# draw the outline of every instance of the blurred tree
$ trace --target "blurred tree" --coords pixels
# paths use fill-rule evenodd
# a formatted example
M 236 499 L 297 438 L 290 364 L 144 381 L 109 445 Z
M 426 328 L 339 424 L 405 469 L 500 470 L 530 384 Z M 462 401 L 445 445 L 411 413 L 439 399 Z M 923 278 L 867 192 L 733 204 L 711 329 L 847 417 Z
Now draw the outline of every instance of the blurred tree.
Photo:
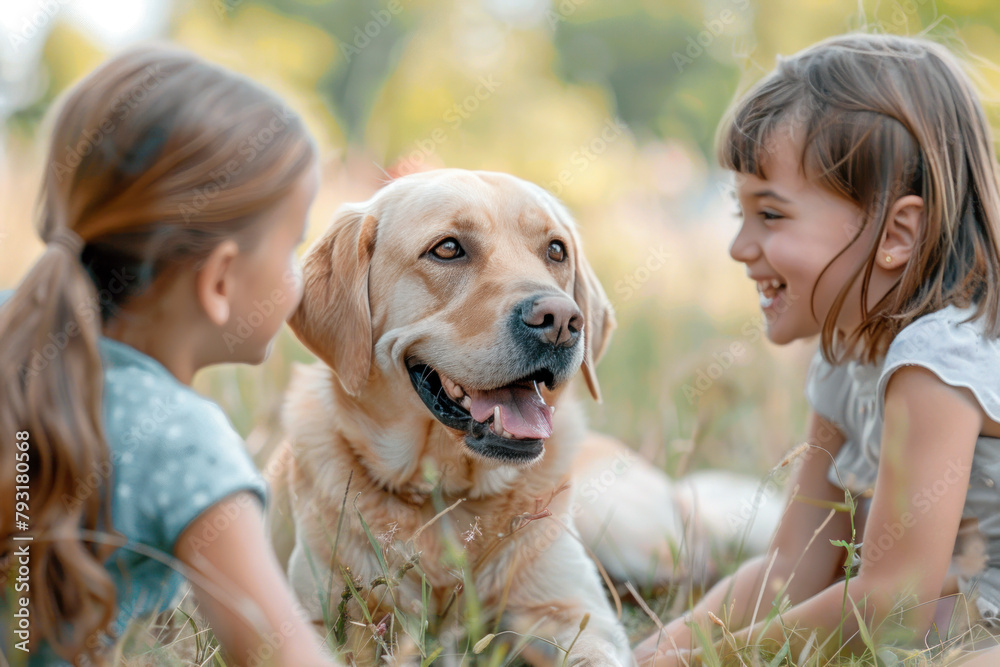
M 701 19 L 701 4 L 693 2 L 673 2 L 669 13 L 648 11 L 640 0 L 627 0 L 616 4 L 614 13 L 583 7 L 559 22 L 555 35 L 555 43 L 559 56 L 557 70 L 567 81 L 600 85 L 611 91 L 618 115 L 627 122 L 640 141 L 671 136 L 691 140 L 706 152 L 710 150 L 716 122 L 730 100 L 739 77 L 731 52 L 742 40 L 742 32 L 750 22 L 747 8 L 740 10 L 737 3 L 729 3 L 713 15 Z
M 364 143 L 365 129 L 375 100 L 390 75 L 395 69 L 409 39 L 420 26 L 421 10 L 418 3 L 407 0 L 343 0 L 321 3 L 311 0 L 261 0 L 258 4 L 270 7 L 286 15 L 302 19 L 323 29 L 337 40 L 340 57 L 318 84 L 319 92 L 328 97 L 335 114 L 341 122 L 347 141 L 355 145 Z

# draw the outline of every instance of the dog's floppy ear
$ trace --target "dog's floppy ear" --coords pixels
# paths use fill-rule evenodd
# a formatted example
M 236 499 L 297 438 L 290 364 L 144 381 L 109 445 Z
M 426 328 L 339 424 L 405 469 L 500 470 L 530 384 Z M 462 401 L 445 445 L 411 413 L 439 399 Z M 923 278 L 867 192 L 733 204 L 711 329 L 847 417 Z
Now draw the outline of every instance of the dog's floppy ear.
M 365 212 L 345 207 L 340 210 L 328 231 L 309 248 L 303 262 L 304 293 L 300 304 L 288 323 L 305 346 L 334 370 L 345 390 L 354 397 L 358 394 L 368 379 L 372 360 L 373 345 L 368 283 L 370 264 L 375 245 L 377 218 Z
M 601 402 L 601 396 L 595 367 L 606 347 L 612 331 L 616 325 L 613 310 L 604 290 L 590 265 L 583 254 L 579 238 L 576 238 L 576 246 L 573 297 L 582 312 L 585 324 L 584 329 L 585 349 L 582 370 L 589 390 L 595 401 Z

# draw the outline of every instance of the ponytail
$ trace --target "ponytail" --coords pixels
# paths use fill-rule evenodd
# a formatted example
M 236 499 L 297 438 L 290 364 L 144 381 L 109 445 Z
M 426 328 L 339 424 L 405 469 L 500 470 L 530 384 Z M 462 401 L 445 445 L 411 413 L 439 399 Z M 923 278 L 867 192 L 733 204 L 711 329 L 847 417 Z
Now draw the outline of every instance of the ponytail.
M 32 639 L 45 639 L 59 655 L 70 661 L 84 653 L 94 662 L 102 651 L 99 634 L 114 619 L 117 590 L 104 564 L 115 547 L 96 543 L 93 531 L 111 534 L 112 462 L 101 424 L 103 372 L 98 346 L 103 322 L 114 320 L 129 303 L 141 307 L 161 278 L 169 280 L 173 269 L 196 267 L 224 240 L 232 239 L 249 248 L 261 238 L 261 214 L 286 198 L 315 161 L 316 149 L 300 118 L 271 93 L 251 81 L 174 47 L 142 46 L 111 59 L 67 92 L 57 110 L 40 197 L 41 236 L 49 245 L 0 312 L 0 571 L 21 566 L 10 557 L 23 545 L 30 547 L 30 594 L 18 593 L 30 600 Z M 29 530 L 25 531 L 6 510 L 26 481 Z M 26 462 L 17 442 L 14 434 L 26 435 Z M 254 154 L 246 155 L 247 137 L 254 139 Z M 27 533 L 33 541 L 15 541 Z
M 0 516 L 0 550 L 10 578 L 27 573 L 28 613 L 31 619 L 32 645 L 43 637 L 60 657 L 72 662 L 81 654 L 100 665 L 99 636 L 114 618 L 116 594 L 114 583 L 103 565 L 113 547 L 80 540 L 80 530 L 111 531 L 110 496 L 79 484 L 96 470 L 103 478 L 111 474 L 110 456 L 101 425 L 102 395 L 102 366 L 98 348 L 101 325 L 96 290 L 80 261 L 83 240 L 67 227 L 51 232 L 47 249 L 0 310 L 0 375 L 3 389 L 0 404 L 0 505 L 16 510 Z M 15 595 L 9 604 L 13 613 L 22 595 Z

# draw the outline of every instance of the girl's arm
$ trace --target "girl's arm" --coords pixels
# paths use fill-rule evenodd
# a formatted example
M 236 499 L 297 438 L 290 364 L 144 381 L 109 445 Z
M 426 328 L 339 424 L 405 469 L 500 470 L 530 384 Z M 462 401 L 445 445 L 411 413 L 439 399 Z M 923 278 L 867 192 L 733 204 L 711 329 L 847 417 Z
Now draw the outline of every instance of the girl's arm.
M 814 629 L 820 642 L 838 632 L 843 614 L 843 638 L 852 637 L 859 628 L 851 601 L 874 632 L 889 633 L 884 623 L 898 602 L 902 603 L 901 631 L 922 636 L 930 626 L 952 554 L 965 501 L 974 449 L 985 418 L 981 407 L 969 390 L 944 384 L 937 376 L 920 366 L 905 366 L 893 374 L 886 389 L 884 429 L 877 482 L 861 550 L 862 564 L 857 576 L 848 581 L 846 609 L 843 582 L 832 586 L 782 614 L 780 621 L 771 624 L 757 623 L 754 628 L 735 634 L 736 645 L 773 639 L 775 649 L 786 641 L 786 629 L 802 629 L 788 637 L 794 655 Z
M 844 491 L 827 481 L 827 472 L 844 442 L 844 436 L 833 424 L 816 414 L 811 414 L 807 439 L 810 446 L 801 456 L 796 470 L 789 483 L 791 497 L 767 554 L 747 562 L 734 574 L 716 584 L 691 611 L 690 618 L 678 618 L 665 627 L 663 636 L 655 634 L 637 647 L 635 657 L 640 663 L 651 658 L 658 644 L 660 652 L 676 644 L 680 648 L 691 648 L 694 644 L 688 622 L 696 622 L 707 630 L 711 626 L 707 614 L 712 612 L 734 630 L 748 625 L 752 621 L 754 609 L 760 597 L 758 619 L 766 616 L 778 594 L 787 594 L 793 603 L 801 602 L 831 584 L 843 562 L 843 551 L 830 545 L 830 539 L 850 537 L 850 519 L 844 512 L 832 513 L 825 505 L 844 502 Z
M 258 502 L 246 491 L 225 498 L 201 514 L 185 529 L 175 544 L 175 556 L 209 581 L 192 581 L 200 607 L 226 651 L 237 665 L 256 664 L 271 664 L 296 666 L 337 665 L 336 661 L 325 655 L 314 630 L 302 615 L 265 534 L 263 518 Z

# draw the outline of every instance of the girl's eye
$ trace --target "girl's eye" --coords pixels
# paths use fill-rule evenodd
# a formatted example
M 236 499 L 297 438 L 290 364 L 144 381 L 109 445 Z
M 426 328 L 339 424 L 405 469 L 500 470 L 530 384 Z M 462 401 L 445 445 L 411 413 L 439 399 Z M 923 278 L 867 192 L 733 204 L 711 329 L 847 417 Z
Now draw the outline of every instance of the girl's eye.
M 450 237 L 436 244 L 430 251 L 436 257 L 443 260 L 449 260 L 456 259 L 465 255 L 464 250 L 456 239 Z
M 564 245 L 561 241 L 555 240 L 549 243 L 547 250 L 547 254 L 548 258 L 556 262 L 563 262 L 566 257 L 566 250 Z
M 761 215 L 765 221 L 781 219 L 785 217 L 779 213 L 773 211 L 763 210 L 761 213 Z

